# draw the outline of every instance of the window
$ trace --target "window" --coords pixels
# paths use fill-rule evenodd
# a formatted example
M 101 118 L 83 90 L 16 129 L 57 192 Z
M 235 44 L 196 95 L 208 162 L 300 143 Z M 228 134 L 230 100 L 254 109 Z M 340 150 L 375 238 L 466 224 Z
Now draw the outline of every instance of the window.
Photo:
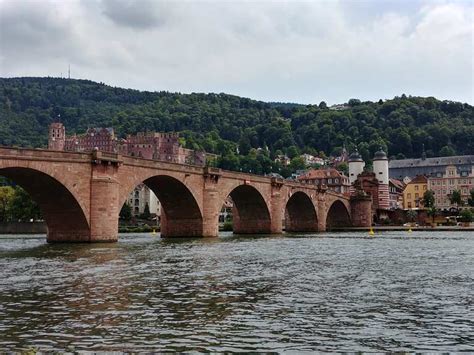
M 419 194 L 417 193 L 415 193 L 415 199 L 419 199 Z
M 411 202 L 408 202 L 408 208 L 412 208 L 412 206 Z
M 411 199 L 411 193 L 408 193 L 407 196 L 408 199 Z
M 418 191 L 419 190 L 419 186 L 417 185 L 415 185 L 415 191 Z
M 423 191 L 426 191 L 427 190 L 427 186 L 425 185 L 423 185 Z

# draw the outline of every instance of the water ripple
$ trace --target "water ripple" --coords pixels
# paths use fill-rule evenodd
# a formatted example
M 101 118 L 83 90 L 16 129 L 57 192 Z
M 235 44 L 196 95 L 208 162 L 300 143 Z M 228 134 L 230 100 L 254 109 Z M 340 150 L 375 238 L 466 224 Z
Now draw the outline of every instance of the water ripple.
M 222 352 L 253 351 L 295 352 L 314 351 L 474 351 L 473 295 L 474 241 L 468 233 L 457 232 L 442 234 L 390 232 L 371 239 L 359 233 L 325 234 L 300 236 L 236 237 L 226 234 L 219 239 L 185 240 L 164 240 L 146 235 L 122 237 L 119 243 L 112 245 L 47 245 L 43 239 L 0 239 L 0 349 L 11 351 L 41 350 L 46 351 L 215 351 Z

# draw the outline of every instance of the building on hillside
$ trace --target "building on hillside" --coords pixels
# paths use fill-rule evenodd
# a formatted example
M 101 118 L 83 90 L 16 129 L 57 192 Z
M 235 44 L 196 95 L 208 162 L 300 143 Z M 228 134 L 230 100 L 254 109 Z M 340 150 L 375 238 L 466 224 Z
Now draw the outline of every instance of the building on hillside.
M 423 194 L 427 191 L 428 187 L 428 179 L 426 176 L 420 175 L 411 180 L 405 187 L 403 194 L 403 209 L 407 210 L 408 209 L 424 209 L 423 200 Z
M 279 163 L 284 166 L 286 166 L 290 165 L 291 161 L 291 159 L 286 155 L 277 155 L 274 160 L 275 163 Z
M 470 196 L 470 191 L 474 189 L 474 166 L 472 166 L 470 171 L 462 169 L 462 170 L 455 166 L 451 165 L 446 167 L 445 171 L 442 173 L 437 172 L 436 176 L 432 176 L 428 177 L 428 189 L 433 191 L 435 199 L 435 206 L 440 209 L 445 210 L 455 207 L 459 207 L 451 203 L 450 197 L 453 191 L 459 191 L 464 205 L 467 205 L 468 199 Z
M 392 160 L 389 163 L 389 177 L 399 179 L 397 180 L 402 180 L 406 177 L 413 178 L 422 175 L 429 177 L 442 177 L 445 173 L 448 166 L 455 166 L 459 175 L 460 175 L 464 172 L 471 172 L 474 165 L 474 155 L 443 157 L 426 158 L 424 153 L 421 159 L 414 159 Z
M 340 155 L 336 157 L 333 158 L 330 163 L 332 166 L 337 167 L 343 163 L 344 163 L 348 162 L 349 158 L 348 152 L 347 151 L 345 145 L 344 145 Z
M 337 170 L 333 168 L 329 168 L 327 169 L 312 169 L 301 175 L 297 177 L 297 180 L 301 181 L 301 182 L 313 184 L 319 186 L 326 186 L 330 190 L 340 193 L 349 194 L 349 190 L 350 186 L 349 182 L 349 178 Z
M 124 155 L 183 164 L 187 164 L 204 166 L 208 160 L 216 159 L 218 155 L 191 150 L 180 146 L 178 133 L 173 132 L 169 133 L 145 132 L 140 132 L 135 135 L 129 135 L 124 139 L 118 139 L 115 134 L 113 128 L 89 128 L 84 134 L 78 135 L 67 136 L 65 128 L 63 124 L 58 122 L 50 124 L 49 133 L 48 148 L 52 150 L 58 150 L 80 152 L 89 152 L 95 149 L 105 152 L 118 153 Z
M 405 187 L 405 185 L 402 181 L 395 179 L 389 179 L 389 200 L 390 210 L 403 209 L 403 191 Z
M 128 203 L 131 208 L 132 212 L 132 216 L 138 217 L 144 213 L 147 205 L 149 209 L 151 217 L 161 217 L 161 207 L 160 203 L 158 199 L 154 193 L 149 187 L 144 184 L 139 184 L 130 194 L 128 198 Z
M 319 157 L 308 154 L 303 154 L 299 156 L 304 160 L 305 165 L 309 166 L 314 165 L 325 165 L 325 160 Z

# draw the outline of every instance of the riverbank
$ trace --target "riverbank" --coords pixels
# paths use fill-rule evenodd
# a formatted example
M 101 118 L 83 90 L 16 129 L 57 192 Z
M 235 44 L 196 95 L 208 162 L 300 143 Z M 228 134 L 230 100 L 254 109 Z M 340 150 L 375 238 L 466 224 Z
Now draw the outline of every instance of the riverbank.
M 438 227 L 424 226 L 413 227 L 407 226 L 372 226 L 373 231 L 423 231 L 427 232 L 440 231 L 474 231 L 474 227 L 450 226 L 436 226 Z M 330 230 L 331 232 L 350 231 L 367 231 L 371 228 L 363 227 L 342 227 L 340 228 L 333 228 Z

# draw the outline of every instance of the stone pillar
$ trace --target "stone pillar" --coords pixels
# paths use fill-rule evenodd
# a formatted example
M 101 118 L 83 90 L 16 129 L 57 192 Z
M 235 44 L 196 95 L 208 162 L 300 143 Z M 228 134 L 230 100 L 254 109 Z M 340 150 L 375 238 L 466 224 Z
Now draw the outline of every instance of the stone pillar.
M 122 206 L 118 206 L 119 202 L 119 184 L 115 179 L 115 177 L 118 167 L 111 165 L 93 165 L 91 181 L 90 202 L 90 222 L 91 230 L 89 242 L 116 242 L 118 238 L 118 225 L 119 213 Z
M 221 203 L 219 194 L 217 190 L 212 188 L 205 188 L 204 192 L 203 201 L 203 233 L 202 233 L 204 237 L 217 237 L 219 232 L 218 228 L 218 224 L 219 214 L 222 207 L 218 205 Z
M 273 234 L 281 234 L 283 230 L 283 225 L 282 221 L 283 217 L 283 210 L 284 206 L 282 204 L 283 199 L 281 195 L 281 189 L 282 185 L 280 185 L 272 181 L 271 192 L 270 206 L 271 220 L 270 232 Z
M 203 235 L 202 222 L 201 218 L 193 218 L 181 219 L 171 218 L 167 215 L 165 210 L 163 208 L 161 215 L 161 219 L 160 223 L 161 227 L 161 235 L 163 238 L 176 237 L 202 237 Z
M 328 209 L 327 211 L 326 200 L 324 194 L 318 193 L 316 198 L 317 200 L 316 206 L 318 221 L 318 232 L 324 232 L 326 231 L 327 215 Z
M 356 196 L 352 196 L 350 200 L 352 225 L 355 227 L 372 227 L 372 198 L 367 195 L 358 195 Z

